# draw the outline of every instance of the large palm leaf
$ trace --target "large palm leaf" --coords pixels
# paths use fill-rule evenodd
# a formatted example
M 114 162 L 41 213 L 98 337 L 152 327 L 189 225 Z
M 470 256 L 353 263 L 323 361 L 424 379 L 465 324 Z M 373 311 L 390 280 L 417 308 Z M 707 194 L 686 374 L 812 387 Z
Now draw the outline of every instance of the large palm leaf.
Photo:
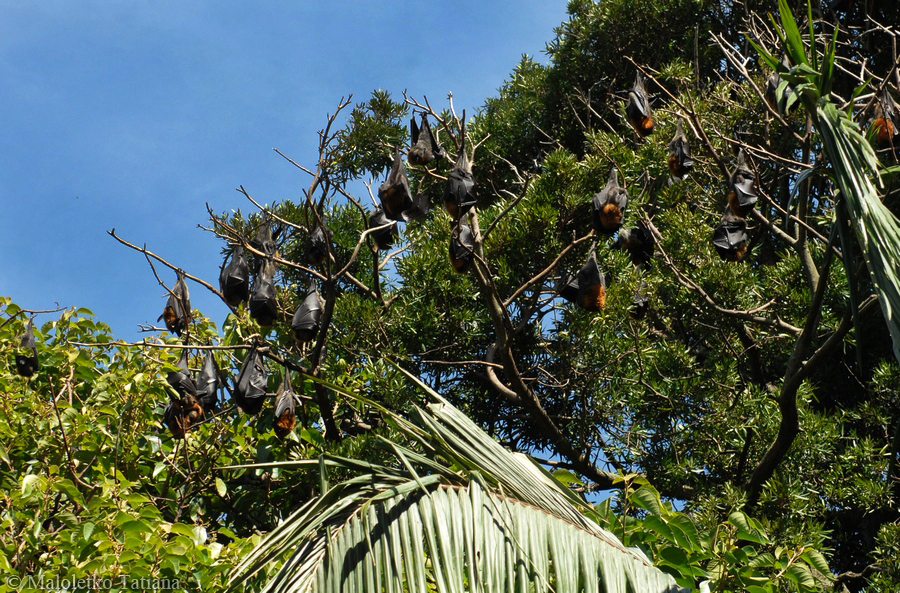
M 324 472 L 332 466 L 353 472 L 355 477 L 325 489 L 322 495 L 304 505 L 274 531 L 235 569 L 231 586 L 236 587 L 274 561 L 287 557 L 277 574 L 267 583 L 265 591 L 366 592 L 523 592 L 532 591 L 627 593 L 633 592 L 672 593 L 680 591 L 673 578 L 655 568 L 641 550 L 624 547 L 617 538 L 589 518 L 592 509 L 528 457 L 506 451 L 453 406 L 419 382 L 434 400 L 429 406 L 415 409 L 407 420 L 383 410 L 389 421 L 405 440 L 405 445 L 383 439 L 380 444 L 392 452 L 397 463 L 389 467 L 326 455 L 300 464 L 318 464 Z

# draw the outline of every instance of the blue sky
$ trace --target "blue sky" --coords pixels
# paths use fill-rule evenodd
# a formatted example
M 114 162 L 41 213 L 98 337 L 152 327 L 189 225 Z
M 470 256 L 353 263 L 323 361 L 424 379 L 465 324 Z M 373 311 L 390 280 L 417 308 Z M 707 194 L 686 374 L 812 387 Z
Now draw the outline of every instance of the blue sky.
M 473 111 L 502 84 L 524 53 L 545 62 L 544 47 L 565 17 L 566 0 L 504 0 L 496 2 L 376 2 L 337 0 L 326 2 L 134 2 L 45 0 L 5 3 L 0 21 L 0 83 L 3 89 L 0 147 L 0 293 L 24 308 L 88 307 L 122 339 L 139 339 L 138 324 L 154 322 L 164 306 L 165 294 L 140 254 L 118 244 L 105 233 L 110 229 L 215 285 L 218 274 L 220 242 L 196 225 L 207 223 L 206 202 L 216 211 L 253 208 L 235 189 L 242 184 L 259 203 L 298 198 L 310 180 L 271 149 L 277 148 L 301 164 L 313 164 L 318 132 L 343 95 L 353 94 L 354 102 L 366 100 L 375 87 L 428 99 L 438 109 L 452 91 L 456 109 Z M 228 309 L 206 290 L 191 283 L 192 304 L 220 325 Z M 164 281 L 174 283 L 174 273 L 165 270 Z

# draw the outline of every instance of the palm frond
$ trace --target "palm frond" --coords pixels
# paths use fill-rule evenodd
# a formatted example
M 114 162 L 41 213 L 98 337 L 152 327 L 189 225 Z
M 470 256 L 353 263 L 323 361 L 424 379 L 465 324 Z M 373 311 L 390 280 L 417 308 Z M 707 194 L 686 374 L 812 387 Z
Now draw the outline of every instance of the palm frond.
M 623 546 L 618 539 L 589 518 L 592 509 L 528 457 L 508 452 L 450 404 L 419 382 L 434 400 L 429 406 L 414 409 L 407 419 L 388 413 L 388 419 L 408 442 L 404 444 L 382 438 L 381 446 L 394 454 L 397 463 L 391 468 L 323 455 L 321 464 L 353 470 L 357 476 L 335 485 L 291 515 L 234 569 L 231 586 L 236 589 L 272 562 L 288 557 L 263 590 L 275 592 L 423 592 L 542 591 L 600 593 L 623 593 L 627 591 L 674 593 L 682 591 L 671 576 L 654 567 L 643 551 Z M 360 397 L 344 391 L 346 397 Z

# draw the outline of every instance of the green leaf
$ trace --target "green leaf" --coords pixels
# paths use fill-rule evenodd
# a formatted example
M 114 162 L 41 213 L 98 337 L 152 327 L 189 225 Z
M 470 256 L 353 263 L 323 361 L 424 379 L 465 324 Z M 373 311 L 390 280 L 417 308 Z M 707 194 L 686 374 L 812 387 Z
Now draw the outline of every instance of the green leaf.
M 227 487 L 225 483 L 222 479 L 217 477 L 215 480 L 215 485 L 217 493 L 222 497 L 225 497 L 227 493 Z

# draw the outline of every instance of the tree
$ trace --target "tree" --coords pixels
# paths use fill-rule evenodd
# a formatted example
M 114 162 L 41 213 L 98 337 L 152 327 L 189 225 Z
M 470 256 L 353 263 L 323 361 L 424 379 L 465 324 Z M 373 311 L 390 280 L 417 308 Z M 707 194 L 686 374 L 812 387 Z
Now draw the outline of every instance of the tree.
M 855 130 L 868 125 L 877 90 L 890 92 L 897 59 L 889 49 L 900 7 L 890 3 L 829 2 L 812 8 L 797 2 L 792 17 L 802 24 L 786 32 L 788 66 L 781 65 L 781 41 L 765 15 L 769 2 L 606 0 L 600 3 L 577 0 L 548 47 L 549 66 L 524 58 L 494 98 L 472 118 L 405 93 L 401 102 L 382 90 L 355 106 L 343 99 L 323 129 L 314 167 L 294 162 L 310 180 L 301 200 L 264 206 L 241 187 L 254 212 L 211 213 L 211 230 L 224 239 L 223 256 L 241 246 L 259 269 L 267 260 L 277 264 L 277 319 L 261 327 L 243 304 L 234 308 L 215 347 L 225 374 L 234 379 L 249 350 L 262 351 L 270 368 L 267 390 L 274 393 L 288 369 L 300 380 L 301 430 L 281 442 L 270 435 L 271 405 L 250 423 L 229 409 L 193 431 L 183 448 L 196 461 L 198 446 L 227 433 L 239 446 L 226 462 L 310 458 L 309 449 L 388 466 L 392 458 L 371 444 L 395 429 L 379 410 L 411 410 L 424 404 L 421 393 L 391 361 L 424 381 L 506 446 L 536 456 L 583 494 L 613 490 L 599 516 L 685 584 L 708 580 L 721 589 L 775 590 L 789 580 L 803 591 L 845 586 L 852 590 L 894 590 L 900 578 L 890 561 L 898 550 L 898 368 L 886 319 L 877 310 L 890 302 L 890 262 L 868 238 L 865 211 L 874 194 L 854 203 L 851 185 L 879 172 L 885 185 L 871 184 L 889 212 L 897 207 L 893 146 L 869 153 Z M 184 514 L 190 492 L 209 506 L 208 524 L 241 537 L 270 529 L 315 493 L 317 480 L 308 470 L 274 467 L 220 474 L 230 499 L 219 501 L 209 472 L 188 468 L 187 477 L 203 476 L 202 488 L 183 490 L 174 507 Z M 392 229 L 393 220 L 369 229 L 369 214 L 378 203 L 370 187 L 386 178 L 397 150 L 407 145 L 406 117 L 432 121 L 449 158 L 408 168 L 412 196 L 427 196 L 432 212 L 406 222 L 390 251 L 379 250 L 375 235 Z M 649 262 L 616 248 L 615 238 L 592 228 L 592 197 L 602 190 L 612 169 L 629 195 L 624 229 L 643 226 L 656 243 Z M 441 208 L 445 181 L 465 150 L 479 191 L 476 207 L 463 216 L 473 238 L 469 271 L 458 275 L 448 263 L 447 250 L 462 228 Z M 742 161 L 747 201 L 727 224 L 747 235 L 747 254 L 724 248 L 725 262 L 711 243 Z M 588 311 L 565 300 L 573 277 L 592 259 L 610 277 L 602 311 Z M 655 123 L 653 135 L 639 139 L 624 118 L 627 93 L 638 71 L 648 78 Z M 322 298 L 318 331 L 308 343 L 295 336 L 290 324 L 312 281 Z M 669 180 L 668 144 L 681 120 L 695 160 L 687 179 Z M 188 326 L 185 340 L 192 349 L 214 340 L 214 329 L 202 322 Z M 310 239 L 325 227 L 325 258 L 311 257 Z M 778 72 L 771 105 L 764 93 L 772 67 Z M 346 465 L 332 467 L 332 483 L 350 478 Z M 268 225 L 276 232 L 270 249 L 258 233 Z M 169 352 L 156 372 L 173 368 L 177 356 Z M 155 262 L 178 268 L 117 237 Z M 218 293 L 214 286 L 189 274 L 188 279 Z M 155 401 L 166 401 L 159 377 Z

